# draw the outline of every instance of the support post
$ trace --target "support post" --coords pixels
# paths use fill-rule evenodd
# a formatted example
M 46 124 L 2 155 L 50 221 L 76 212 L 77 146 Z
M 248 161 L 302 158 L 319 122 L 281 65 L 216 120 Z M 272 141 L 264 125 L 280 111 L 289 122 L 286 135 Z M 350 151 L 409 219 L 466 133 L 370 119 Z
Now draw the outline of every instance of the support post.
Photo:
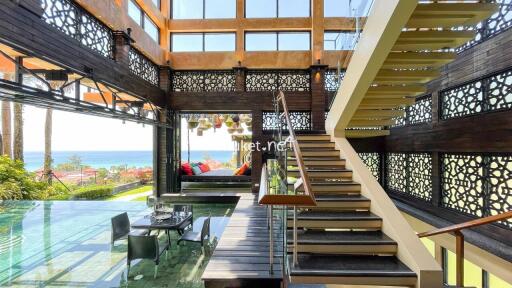
M 131 42 L 133 41 L 128 33 L 123 31 L 115 31 L 114 34 L 114 59 L 120 64 L 127 69 L 129 68 L 129 54 Z
M 456 240 L 456 286 L 459 287 L 464 287 L 464 236 L 461 231 L 457 231 L 455 232 Z
M 326 93 L 324 88 L 324 84 L 325 72 L 328 66 L 329 65 L 323 65 L 318 64 L 310 66 L 311 96 L 311 106 L 312 130 L 317 131 L 321 131 L 325 130 L 325 122 L 326 100 Z

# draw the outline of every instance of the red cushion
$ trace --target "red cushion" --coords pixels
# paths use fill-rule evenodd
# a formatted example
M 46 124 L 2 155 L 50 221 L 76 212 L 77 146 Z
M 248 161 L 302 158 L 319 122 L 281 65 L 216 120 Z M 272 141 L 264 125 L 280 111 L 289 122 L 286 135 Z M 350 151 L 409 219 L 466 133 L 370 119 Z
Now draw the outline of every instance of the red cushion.
M 240 176 L 243 175 L 244 175 L 244 174 L 249 167 L 249 164 L 248 163 L 244 163 L 240 168 L 236 175 Z
M 204 173 L 208 171 L 208 167 L 204 164 L 200 163 L 198 166 L 200 169 L 202 173 Z
M 211 171 L 211 170 L 210 166 L 206 163 L 203 164 L 203 165 L 206 170 L 205 172 Z
M 190 176 L 194 175 L 193 174 L 192 168 L 190 164 L 189 163 L 185 163 L 181 165 L 181 169 L 183 173 L 184 174 Z

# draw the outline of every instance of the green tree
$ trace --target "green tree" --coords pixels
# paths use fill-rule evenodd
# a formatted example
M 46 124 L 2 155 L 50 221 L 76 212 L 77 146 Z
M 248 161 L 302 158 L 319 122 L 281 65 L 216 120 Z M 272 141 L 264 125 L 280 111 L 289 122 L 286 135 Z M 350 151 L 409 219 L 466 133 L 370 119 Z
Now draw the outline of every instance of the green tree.
M 13 160 L 5 155 L 0 157 L 0 200 L 33 200 L 46 199 L 49 195 L 54 194 L 54 190 L 45 183 L 36 181 L 34 175 L 25 170 L 23 162 L 17 160 Z

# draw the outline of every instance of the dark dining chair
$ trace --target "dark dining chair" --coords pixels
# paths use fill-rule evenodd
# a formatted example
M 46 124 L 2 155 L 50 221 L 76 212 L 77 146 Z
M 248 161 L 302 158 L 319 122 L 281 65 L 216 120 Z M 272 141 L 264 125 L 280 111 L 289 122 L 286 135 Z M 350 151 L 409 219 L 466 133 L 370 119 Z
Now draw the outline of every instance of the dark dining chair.
M 158 270 L 158 266 L 160 262 L 160 258 L 163 253 L 166 252 L 166 258 L 167 258 L 169 247 L 169 243 L 165 242 L 165 245 L 160 245 L 157 236 L 155 235 L 144 236 L 128 235 L 128 244 L 127 267 L 127 276 L 129 276 L 131 264 L 131 261 L 138 259 L 146 259 L 154 261 L 155 267 L 154 278 L 158 277 L 157 276 Z
M 179 212 L 192 213 L 192 217 L 187 221 L 186 221 L 179 226 L 176 230 L 177 231 L 179 235 L 183 235 L 187 229 L 193 229 L 193 206 L 191 205 L 183 205 L 179 204 L 173 206 L 173 210 L 177 212 Z
M 208 242 L 207 243 L 206 239 L 210 240 L 210 226 L 211 216 L 208 216 L 204 221 L 200 232 L 195 232 L 190 230 L 185 232 L 180 238 L 177 243 L 179 244 L 184 241 L 189 242 L 201 243 L 202 252 L 204 253 L 205 251 L 205 246 Z
M 128 235 L 148 235 L 150 231 L 146 229 L 131 229 L 129 218 L 127 213 L 125 212 L 111 218 L 111 244 L 114 244 L 114 242 L 127 236 Z

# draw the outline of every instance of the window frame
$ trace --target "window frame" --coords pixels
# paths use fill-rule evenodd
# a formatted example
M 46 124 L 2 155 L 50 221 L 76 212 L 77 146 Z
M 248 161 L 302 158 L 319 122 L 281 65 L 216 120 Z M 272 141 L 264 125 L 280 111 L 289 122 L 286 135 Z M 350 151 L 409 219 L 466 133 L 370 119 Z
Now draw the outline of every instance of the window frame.
M 311 42 L 312 38 L 311 31 L 309 30 L 290 31 L 286 30 L 288 31 L 245 31 L 244 34 L 244 52 L 296 52 L 311 51 Z M 279 43 L 279 34 L 284 34 L 303 33 L 307 33 L 309 37 L 309 39 L 308 43 L 309 49 L 303 50 L 280 50 Z M 276 38 L 276 50 L 247 50 L 247 34 L 258 34 L 261 33 L 271 33 L 276 35 L 275 40 Z
M 206 1 L 208 0 L 202 0 L 202 18 L 174 18 L 174 13 L 173 15 L 174 7 L 174 0 L 170 0 L 170 19 L 173 20 L 206 20 L 225 19 L 236 19 L 237 17 L 237 1 L 235 0 L 231 0 L 229 1 L 234 1 L 235 7 L 235 13 L 234 17 L 228 18 L 206 18 Z M 244 0 L 244 4 L 245 2 L 245 0 Z
M 205 53 L 203 52 L 213 53 L 236 52 L 237 34 L 235 31 L 220 31 L 218 32 L 171 32 L 170 35 L 170 44 L 169 51 L 172 53 Z M 223 34 L 230 34 L 234 36 L 234 50 L 212 51 L 207 51 L 205 50 L 206 46 L 206 42 L 205 40 L 207 33 L 208 35 Z M 201 35 L 202 40 L 201 51 L 173 51 L 173 35 Z
M 350 49 L 351 50 L 341 49 L 336 49 L 332 50 L 330 49 L 326 49 L 325 44 L 326 40 L 325 39 L 325 34 L 328 33 L 348 34 L 352 34 L 355 35 L 356 33 L 356 32 L 349 30 L 324 30 L 324 35 L 323 33 L 324 38 L 323 42 L 324 46 L 323 50 L 326 51 L 353 51 L 355 50 L 355 46 Z M 329 40 L 327 41 L 331 41 L 333 40 Z M 336 45 L 335 43 L 334 45 Z
M 244 18 L 247 19 L 272 19 L 279 18 L 284 19 L 303 18 L 311 18 L 312 12 L 312 8 L 311 1 L 307 1 L 308 5 L 308 16 L 296 17 L 281 17 L 279 14 L 279 4 L 280 0 L 273 0 L 277 3 L 275 3 L 276 7 L 276 16 L 272 17 L 252 17 L 248 18 L 247 15 L 247 0 L 243 0 L 244 4 Z
M 128 0 L 128 6 L 130 2 L 131 3 L 135 5 L 138 9 L 140 13 L 140 24 L 136 22 L 148 36 L 158 44 L 160 44 L 161 37 L 160 34 L 161 30 L 160 28 L 142 8 L 135 0 Z M 146 31 L 145 27 L 145 23 L 146 17 L 157 29 L 157 39 L 153 39 L 150 34 Z M 132 18 L 132 17 L 128 15 L 130 19 L 131 19 L 135 22 L 136 20 Z M 160 2 L 162 1 L 158 0 L 160 4 Z

